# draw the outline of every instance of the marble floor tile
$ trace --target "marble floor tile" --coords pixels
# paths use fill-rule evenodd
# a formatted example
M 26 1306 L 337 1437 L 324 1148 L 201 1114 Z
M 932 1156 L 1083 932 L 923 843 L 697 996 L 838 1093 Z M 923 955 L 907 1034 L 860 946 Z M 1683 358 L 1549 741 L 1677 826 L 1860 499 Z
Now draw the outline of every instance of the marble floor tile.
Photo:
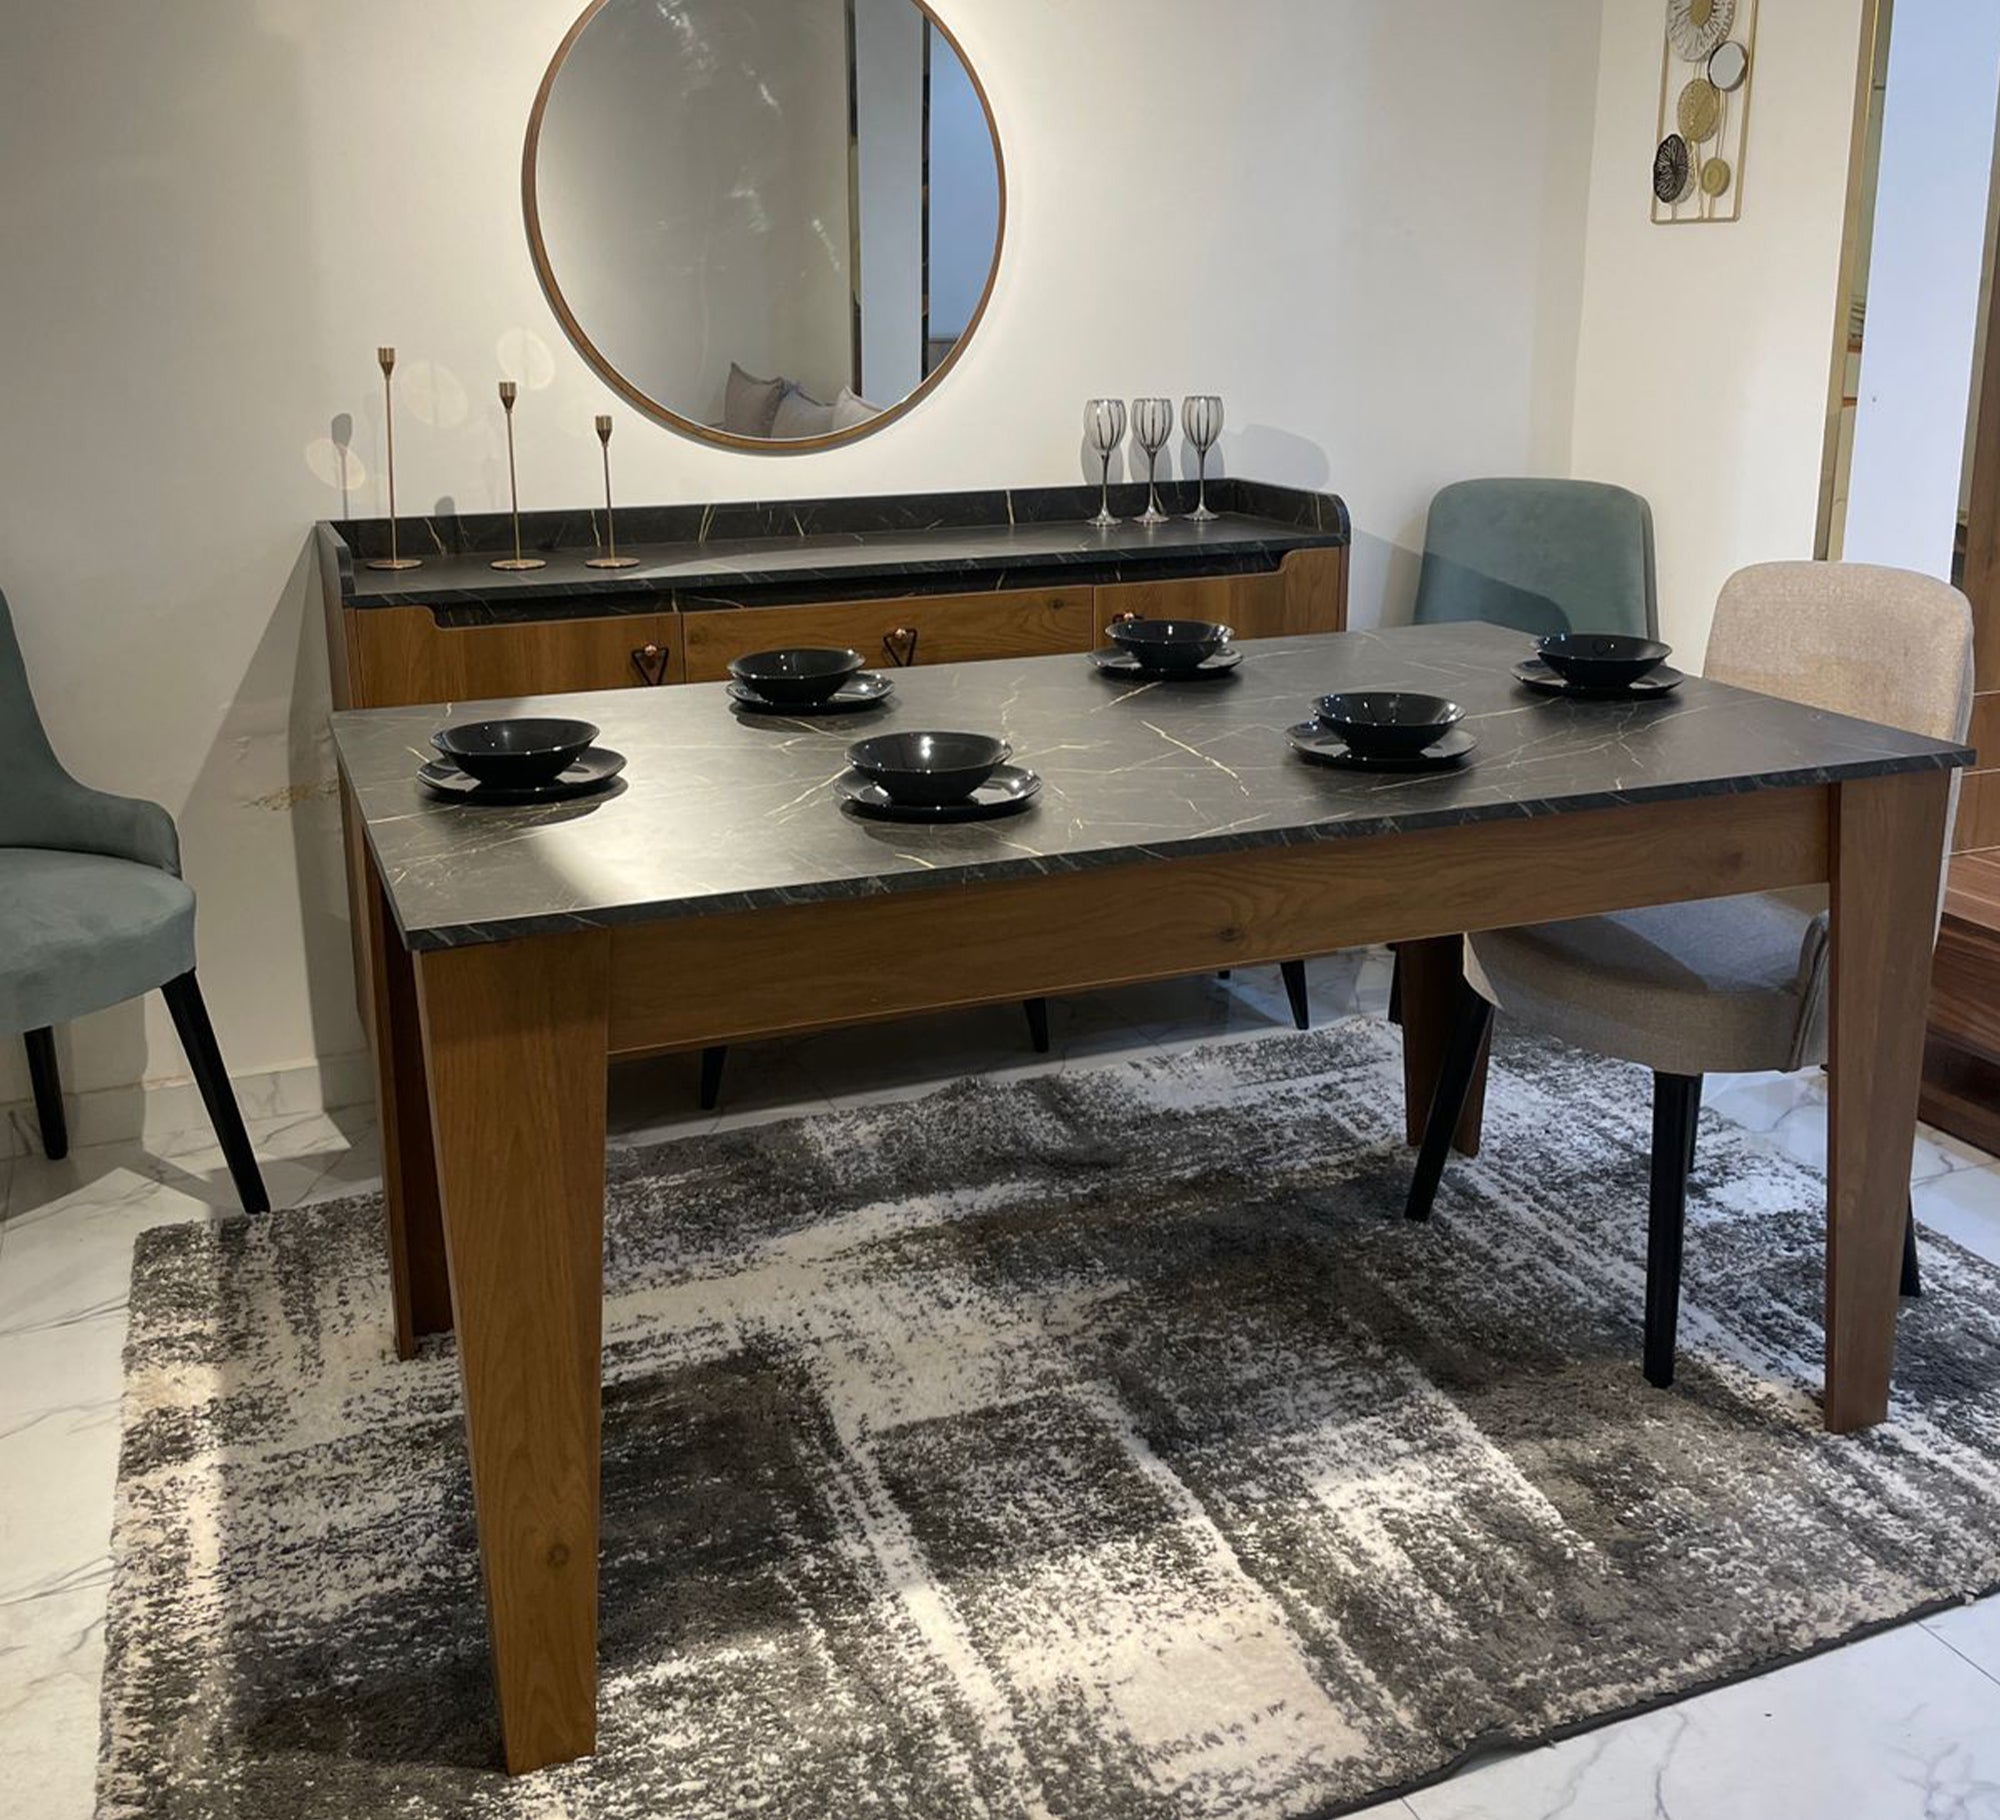
M 1746 1129 L 1758 1133 L 1769 1133 L 1786 1117 L 1817 1097 L 1823 1104 L 1824 1092 L 1820 1077 L 1813 1070 L 1790 1073 L 1723 1074 L 1704 1077 L 1703 1106 L 1719 1113 Z
M 382 1155 L 379 1135 L 371 1126 L 356 1138 L 349 1149 L 341 1153 L 299 1199 L 297 1205 L 315 1204 L 359 1194 L 379 1192 L 381 1188 Z
M 1911 1200 L 1919 1223 L 1950 1238 L 1981 1256 L 2000 1264 L 2000 1164 L 1979 1169 L 1959 1170 L 1915 1185 Z
M 607 1112 L 610 1146 L 628 1148 L 825 1111 L 829 1103 L 825 1091 L 802 1064 L 799 1040 L 732 1045 L 725 1067 L 719 1109 L 707 1112 L 699 1105 L 699 1055 L 688 1051 L 619 1065 L 613 1070 Z
M 99 1404 L 88 1408 L 59 1408 L 0 1421 L 0 1485 L 8 1488 L 0 1503 L 0 1606 L 109 1584 L 109 1542 L 120 1433 L 118 1405 Z
M 1232 970 L 1227 980 L 1208 974 L 1132 987 L 1105 996 L 1125 1018 L 1140 1026 L 1156 1045 L 1179 1047 L 1198 1042 L 1231 1039 L 1294 1029 L 1292 1015 L 1279 966 L 1257 965 Z M 1360 1011 L 1364 978 L 1368 981 L 1369 995 L 1385 1002 L 1389 959 L 1368 949 L 1311 958 L 1307 963 L 1308 998 L 1314 1025 L 1322 1026 Z
M 1661 1816 L 1674 1820 L 1990 1820 L 2000 1815 L 2000 1688 L 1922 1627 L 1910 1627 L 1544 1749 L 1499 1759 L 1409 1798 L 1417 1820 L 1540 1820 Z
M 122 1362 L 127 1322 L 122 1302 L 117 1308 L 71 1320 L 28 1325 L 0 1334 L 0 1431 L 23 1418 L 52 1410 L 116 1407 L 123 1390 Z M 0 1258 L 0 1274 L 7 1268 Z
M 5 1775 L 0 1807 L 31 1820 L 88 1820 L 94 1809 L 105 1613 L 103 1589 L 94 1588 L 0 1605 L 0 1772 Z
M 1925 1628 L 1949 1647 L 1996 1682 L 2000 1684 L 2000 1597 L 1993 1597 L 1925 1621 Z

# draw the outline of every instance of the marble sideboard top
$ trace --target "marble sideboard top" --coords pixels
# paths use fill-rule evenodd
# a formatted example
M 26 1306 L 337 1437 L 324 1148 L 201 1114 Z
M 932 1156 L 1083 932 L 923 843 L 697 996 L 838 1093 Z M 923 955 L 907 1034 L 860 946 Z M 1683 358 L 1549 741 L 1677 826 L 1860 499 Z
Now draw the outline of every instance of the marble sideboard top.
M 803 901 L 848 898 L 1179 856 L 1965 765 L 1972 754 L 1953 746 L 1692 677 L 1675 696 L 1644 704 L 1575 702 L 1528 692 L 1509 673 L 1531 641 L 1501 628 L 1461 624 L 1246 643 L 1247 661 L 1226 680 L 1164 684 L 1112 683 L 1080 655 L 899 670 L 892 705 L 869 715 L 812 721 L 742 715 L 719 685 L 612 691 L 511 704 L 504 710 L 585 716 L 630 766 L 608 795 L 560 806 L 485 810 L 433 800 L 414 780 L 436 726 L 499 711 L 490 703 L 335 714 L 335 742 L 406 942 L 419 951 L 584 927 Z M 853 740 L 893 728 L 999 733 L 1046 782 L 1037 806 L 1004 820 L 945 827 L 869 823 L 846 813 L 834 788 Z M 1358 773 L 1304 763 L 1283 737 L 1322 692 L 1361 688 L 1414 688 L 1459 700 L 1480 747 L 1463 768 L 1441 773 Z
M 1338 497 L 1234 479 L 1212 482 L 1209 498 L 1222 517 L 1202 525 L 1185 519 L 1196 498 L 1191 482 L 1163 482 L 1160 492 L 1174 519 L 1151 529 L 1131 522 L 1145 507 L 1144 487 L 1115 486 L 1112 504 L 1127 522 L 1103 532 L 1086 523 L 1099 504 L 1096 489 L 1076 487 L 619 510 L 616 523 L 619 551 L 641 560 L 626 571 L 591 570 L 585 560 L 603 551 L 602 516 L 591 512 L 524 514 L 522 544 L 548 567 L 519 574 L 494 571 L 491 558 L 512 552 L 512 524 L 505 513 L 398 521 L 401 553 L 423 557 L 421 569 L 392 573 L 367 569 L 368 559 L 388 554 L 388 520 L 346 521 L 319 526 L 320 543 L 343 605 L 364 608 L 420 604 L 451 625 L 493 624 L 570 613 L 653 612 L 669 601 L 691 608 L 936 592 L 988 592 L 1020 587 L 1091 586 L 1167 573 L 1177 577 L 1269 572 L 1295 550 L 1344 546 L 1350 538 L 1347 511 Z

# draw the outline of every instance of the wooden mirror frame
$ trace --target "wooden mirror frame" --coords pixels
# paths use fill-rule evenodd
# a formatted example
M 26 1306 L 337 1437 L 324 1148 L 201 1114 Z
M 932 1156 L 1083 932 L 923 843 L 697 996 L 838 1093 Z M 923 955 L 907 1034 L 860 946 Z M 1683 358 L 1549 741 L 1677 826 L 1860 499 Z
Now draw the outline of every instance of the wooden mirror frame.
M 618 370 L 583 328 L 557 281 L 543 233 L 536 187 L 540 135 L 554 85 L 582 33 L 613 0 L 591 0 L 563 38 L 539 86 L 528 124 L 522 163 L 522 202 L 530 250 L 541 287 L 570 341 L 599 376 L 632 405 L 656 421 L 700 441 L 745 452 L 778 455 L 818 451 L 859 441 L 891 425 L 926 400 L 950 371 L 981 326 L 998 281 L 1006 243 L 1009 207 L 1006 157 L 997 119 L 981 76 L 958 39 L 926 0 L 909 0 L 958 57 L 984 113 L 994 152 L 998 205 L 992 260 L 984 287 L 963 332 L 952 348 L 911 392 L 864 423 L 814 437 L 790 439 L 746 437 L 692 420 L 648 395 Z

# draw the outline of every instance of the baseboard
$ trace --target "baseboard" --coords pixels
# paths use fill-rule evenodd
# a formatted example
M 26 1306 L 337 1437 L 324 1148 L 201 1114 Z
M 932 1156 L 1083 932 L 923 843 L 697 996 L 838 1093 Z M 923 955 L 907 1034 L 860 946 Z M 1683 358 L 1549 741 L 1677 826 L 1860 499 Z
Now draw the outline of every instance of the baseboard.
M 191 1077 L 64 1095 L 72 1147 L 109 1143 L 154 1140 L 208 1126 L 208 1116 Z M 232 1077 L 238 1102 L 246 1121 L 272 1117 L 300 1116 L 368 1103 L 374 1093 L 369 1056 L 359 1053 L 268 1072 Z M 0 1106 L 0 1158 L 37 1153 L 40 1147 L 32 1101 L 23 1100 Z

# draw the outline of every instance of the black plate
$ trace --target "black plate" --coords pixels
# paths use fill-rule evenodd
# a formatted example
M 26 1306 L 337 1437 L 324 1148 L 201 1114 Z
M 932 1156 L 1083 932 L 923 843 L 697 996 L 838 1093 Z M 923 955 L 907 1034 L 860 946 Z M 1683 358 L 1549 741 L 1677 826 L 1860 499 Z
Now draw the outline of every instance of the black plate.
M 1015 765 L 1001 765 L 969 801 L 939 806 L 913 806 L 894 803 L 880 787 L 853 771 L 837 780 L 837 786 L 849 807 L 864 818 L 894 822 L 944 824 L 983 821 L 1012 814 L 1029 807 L 1042 788 L 1042 779 L 1033 772 Z
M 814 703 L 775 703 L 761 696 L 744 683 L 734 682 L 728 685 L 728 695 L 748 712 L 787 717 L 812 717 L 863 712 L 882 705 L 894 691 L 892 679 L 873 673 L 863 673 L 850 680 L 833 697 Z
M 1414 755 L 1362 755 L 1351 750 L 1340 733 L 1315 720 L 1288 728 L 1287 737 L 1293 749 L 1302 757 L 1316 763 L 1354 769 L 1388 771 L 1419 771 L 1451 768 L 1477 747 L 1476 738 L 1462 727 L 1454 728 L 1435 744 Z
M 1541 658 L 1531 658 L 1516 666 L 1513 673 L 1523 684 L 1540 692 L 1586 700 L 1651 700 L 1663 697 L 1679 687 L 1685 679 L 1684 673 L 1663 664 L 1634 683 L 1622 687 L 1596 688 L 1571 683 L 1560 677 Z
M 420 782 L 435 795 L 451 800 L 485 806 L 504 806 L 560 802 L 590 795 L 606 788 L 626 767 L 625 756 L 601 747 L 592 747 L 554 781 L 532 786 L 504 786 L 483 784 L 455 766 L 441 761 L 426 762 L 417 773 Z
M 1194 669 L 1168 672 L 1145 667 L 1123 650 L 1112 648 L 1096 650 L 1090 654 L 1090 660 L 1102 674 L 1121 680 L 1154 681 L 1171 681 L 1209 679 L 1230 672 L 1243 662 L 1244 653 L 1232 646 L 1226 646 Z

